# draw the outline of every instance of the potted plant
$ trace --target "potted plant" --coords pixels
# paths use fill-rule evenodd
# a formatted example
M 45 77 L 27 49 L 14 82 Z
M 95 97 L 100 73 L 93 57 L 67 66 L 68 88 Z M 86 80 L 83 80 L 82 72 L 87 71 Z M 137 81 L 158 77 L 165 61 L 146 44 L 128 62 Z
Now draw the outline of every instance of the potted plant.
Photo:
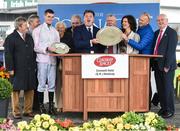
M 12 90 L 13 90 L 13 88 L 10 82 L 9 81 L 9 77 L 10 77 L 8 72 L 6 71 L 4 67 L 0 67 L 0 110 L 1 108 L 0 114 L 0 118 L 3 117 L 3 118 L 7 117 L 8 113 L 9 98 L 10 98 Z

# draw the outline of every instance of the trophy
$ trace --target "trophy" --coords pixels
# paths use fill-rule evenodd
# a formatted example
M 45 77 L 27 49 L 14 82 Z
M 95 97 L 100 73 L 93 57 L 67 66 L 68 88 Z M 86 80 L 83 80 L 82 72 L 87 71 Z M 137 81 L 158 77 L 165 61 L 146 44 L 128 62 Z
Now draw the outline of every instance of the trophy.
M 64 54 L 68 53 L 70 49 L 67 44 L 60 42 L 55 42 L 50 46 L 56 49 L 54 52 L 55 53 L 60 54 Z
M 112 46 L 118 44 L 119 44 L 119 43 L 122 39 L 122 31 L 118 28 L 114 26 L 108 26 L 106 27 L 101 29 L 97 32 L 96 37 L 100 44 L 104 45 L 105 46 Z

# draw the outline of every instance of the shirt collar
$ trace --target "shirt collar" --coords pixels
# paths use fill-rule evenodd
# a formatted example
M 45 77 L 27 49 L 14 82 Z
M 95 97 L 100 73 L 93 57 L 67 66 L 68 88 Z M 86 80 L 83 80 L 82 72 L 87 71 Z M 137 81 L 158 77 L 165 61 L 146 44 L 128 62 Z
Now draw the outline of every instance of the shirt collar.
M 44 22 L 44 24 L 43 25 L 49 29 L 53 26 L 52 25 L 48 26 L 48 24 Z
M 167 28 L 167 25 L 166 27 L 162 29 L 163 34 Z
M 89 26 L 87 26 L 86 25 L 87 31 L 90 27 L 92 32 L 93 29 L 93 26 L 87 27 Z
M 23 38 L 23 33 L 22 33 L 17 30 L 18 34 Z

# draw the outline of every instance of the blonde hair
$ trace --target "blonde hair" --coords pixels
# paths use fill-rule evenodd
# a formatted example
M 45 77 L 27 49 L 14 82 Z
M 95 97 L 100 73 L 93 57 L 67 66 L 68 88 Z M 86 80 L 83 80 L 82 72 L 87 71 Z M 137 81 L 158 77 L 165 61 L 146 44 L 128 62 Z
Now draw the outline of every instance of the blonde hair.
M 151 19 L 151 17 L 149 13 L 145 12 L 141 15 L 143 15 L 147 17 L 148 19 L 149 22 Z

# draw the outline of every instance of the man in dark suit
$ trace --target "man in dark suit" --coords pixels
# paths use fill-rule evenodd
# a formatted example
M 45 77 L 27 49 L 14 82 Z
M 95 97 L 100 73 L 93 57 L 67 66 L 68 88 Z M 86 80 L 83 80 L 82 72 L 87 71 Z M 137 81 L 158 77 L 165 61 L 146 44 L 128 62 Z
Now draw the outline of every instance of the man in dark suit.
M 104 51 L 104 46 L 103 46 L 99 44 L 97 39 L 95 38 L 96 36 L 97 31 L 98 33 L 99 28 L 97 28 L 97 27 L 93 25 L 94 21 L 94 19 L 95 13 L 91 10 L 85 10 L 84 15 L 84 24 L 79 26 L 80 27 L 76 27 L 73 34 L 73 38 L 75 46 L 75 49 L 77 53 L 103 53 Z
M 73 15 L 71 18 L 71 27 L 68 27 L 65 32 L 66 36 L 68 36 L 68 41 L 70 42 L 67 43 L 70 48 L 69 53 L 75 53 L 75 48 L 74 50 L 75 46 L 74 48 L 73 38 L 73 34 L 74 30 L 76 27 L 81 25 L 82 24 L 81 19 L 82 18 L 78 15 Z
M 164 118 L 168 118 L 173 116 L 175 111 L 174 102 L 174 87 L 173 82 L 176 66 L 176 47 L 178 39 L 177 40 L 177 35 L 176 31 L 168 26 L 168 19 L 166 15 L 164 14 L 160 14 L 157 19 L 157 21 L 159 28 L 155 33 L 154 42 L 154 55 L 160 55 L 164 56 L 161 58 L 157 58 L 155 59 L 153 64 L 153 68 L 155 71 L 155 78 L 158 92 L 159 96 L 160 104 L 161 108 L 159 112 L 157 113 L 160 115 Z
M 14 118 L 19 119 L 21 118 L 21 112 L 19 105 L 19 101 L 20 91 L 23 90 L 24 92 L 24 104 L 23 115 L 26 116 L 33 117 L 32 110 L 34 91 L 36 87 L 36 73 L 35 75 L 36 67 L 36 59 L 35 61 L 36 56 L 34 50 L 34 42 L 32 36 L 27 33 L 28 29 L 27 26 L 27 22 L 25 18 L 23 17 L 17 17 L 15 21 L 15 31 L 6 37 L 4 45 L 5 49 L 5 57 L 6 67 L 10 74 L 10 75 L 15 78 L 12 80 L 13 87 L 12 98 L 12 111 Z

